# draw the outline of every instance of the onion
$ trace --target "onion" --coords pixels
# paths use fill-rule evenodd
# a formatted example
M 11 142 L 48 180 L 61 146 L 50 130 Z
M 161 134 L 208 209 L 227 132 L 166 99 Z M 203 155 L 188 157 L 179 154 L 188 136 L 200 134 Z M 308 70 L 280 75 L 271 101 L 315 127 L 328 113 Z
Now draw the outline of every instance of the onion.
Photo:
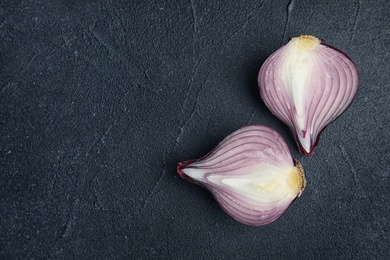
M 282 215 L 293 201 L 302 194 L 306 184 L 302 167 L 298 161 L 294 161 L 285 142 L 278 132 L 268 127 L 259 125 L 250 125 L 241 128 L 228 136 L 208 154 L 202 158 L 183 162 L 178 164 L 177 171 L 180 176 L 209 190 L 223 209 L 232 217 L 242 223 L 254 226 L 260 226 L 268 224 L 274 221 Z
M 260 70 L 258 77 L 261 98 L 272 113 L 289 126 L 301 152 L 306 155 L 312 155 L 314 149 L 318 144 L 320 134 L 325 128 L 347 109 L 355 97 L 358 89 L 358 71 L 352 60 L 345 54 L 335 48 L 322 44 L 320 40 L 313 36 L 305 35 L 291 39 L 287 44 L 276 51 L 265 61 Z

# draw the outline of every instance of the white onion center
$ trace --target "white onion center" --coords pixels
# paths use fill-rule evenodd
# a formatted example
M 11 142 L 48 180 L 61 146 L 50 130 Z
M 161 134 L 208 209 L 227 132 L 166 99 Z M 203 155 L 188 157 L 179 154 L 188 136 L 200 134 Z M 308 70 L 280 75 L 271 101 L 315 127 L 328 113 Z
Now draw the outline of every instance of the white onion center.
M 300 191 L 302 186 L 302 179 L 300 171 L 296 166 L 281 168 L 268 164 L 262 164 L 253 166 L 247 168 L 246 174 L 226 175 L 215 174 L 207 175 L 203 169 L 189 168 L 183 169 L 183 172 L 188 176 L 196 180 L 205 181 L 210 184 L 228 189 L 232 189 L 237 193 L 246 197 L 254 201 L 266 203 L 289 202 L 295 198 Z

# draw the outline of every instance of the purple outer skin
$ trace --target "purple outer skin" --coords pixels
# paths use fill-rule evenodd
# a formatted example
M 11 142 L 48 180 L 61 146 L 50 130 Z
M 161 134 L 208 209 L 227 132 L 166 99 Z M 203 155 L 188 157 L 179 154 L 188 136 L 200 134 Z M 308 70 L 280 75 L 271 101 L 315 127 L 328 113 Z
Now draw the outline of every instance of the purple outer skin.
M 298 138 L 295 132 L 295 129 L 290 129 L 291 132 L 298 147 L 298 149 L 302 154 L 306 156 L 310 156 L 314 154 L 314 148 L 318 147 L 320 137 L 324 130 L 332 123 L 344 113 L 352 104 L 355 99 L 358 92 L 358 88 L 356 92 L 357 93 L 355 93 L 351 103 L 345 108 L 345 110 L 332 121 L 328 124 L 323 127 L 320 131 L 314 144 L 311 144 L 310 151 L 311 152 L 307 153 L 300 143 Z M 330 45 L 323 43 L 321 39 L 321 44 L 330 48 L 342 54 L 354 64 L 357 71 L 357 68 L 355 62 L 344 52 Z M 359 73 L 357 73 L 358 78 L 357 79 L 357 84 L 359 84 L 360 80 Z M 265 103 L 263 99 L 260 90 L 260 98 L 263 103 Z M 273 112 L 269 109 L 270 112 L 276 117 L 277 117 Z M 291 40 L 291 38 L 288 39 Z
M 194 162 L 200 161 L 205 158 L 206 158 L 209 153 L 208 154 L 198 159 L 195 159 L 187 160 L 183 162 L 179 162 L 177 168 L 177 172 L 181 178 L 182 178 L 192 183 L 196 184 L 205 188 L 206 188 L 205 186 L 199 183 L 190 177 L 185 174 L 185 173 L 181 170 L 190 164 Z

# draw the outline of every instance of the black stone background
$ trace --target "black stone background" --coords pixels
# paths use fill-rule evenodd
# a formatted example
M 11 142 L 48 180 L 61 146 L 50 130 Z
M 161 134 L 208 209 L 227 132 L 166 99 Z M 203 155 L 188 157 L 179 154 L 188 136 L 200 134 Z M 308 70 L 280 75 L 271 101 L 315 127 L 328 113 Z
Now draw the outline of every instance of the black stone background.
M 1 154 L 0 221 L 0 259 L 387 259 L 390 254 L 389 224 L 390 192 L 389 112 L 390 4 L 385 0 L 338 1 L 258 1 L 199 1 L 96 1 L 2 0 L 0 4 L 0 150 Z M 176 173 L 177 162 L 202 156 L 229 134 L 244 125 L 253 123 L 271 126 L 283 135 L 294 157 L 302 162 L 309 183 L 304 193 L 283 216 L 271 225 L 255 228 L 240 224 L 225 214 L 207 191 L 180 178 Z M 360 73 L 360 88 L 356 99 L 347 111 L 325 130 L 314 155 L 308 158 L 300 154 L 286 126 L 273 116 L 260 100 L 256 80 L 258 71 L 266 58 L 289 39 L 300 34 L 311 34 L 344 51 L 355 61 Z

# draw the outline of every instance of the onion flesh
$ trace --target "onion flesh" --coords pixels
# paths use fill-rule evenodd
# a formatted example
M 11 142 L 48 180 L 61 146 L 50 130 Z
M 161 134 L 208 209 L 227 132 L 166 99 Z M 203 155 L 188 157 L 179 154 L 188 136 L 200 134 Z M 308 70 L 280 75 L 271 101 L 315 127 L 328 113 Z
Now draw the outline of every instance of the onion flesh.
M 199 159 L 191 160 L 179 163 L 177 170 L 180 176 L 209 190 L 223 209 L 232 217 L 242 223 L 254 226 L 260 226 L 268 224 L 274 221 L 282 215 L 294 200 L 302 194 L 306 184 L 302 167 L 299 162 L 293 160 L 285 142 L 278 132 L 268 127 L 259 125 L 244 126 L 227 137 L 207 155 Z

